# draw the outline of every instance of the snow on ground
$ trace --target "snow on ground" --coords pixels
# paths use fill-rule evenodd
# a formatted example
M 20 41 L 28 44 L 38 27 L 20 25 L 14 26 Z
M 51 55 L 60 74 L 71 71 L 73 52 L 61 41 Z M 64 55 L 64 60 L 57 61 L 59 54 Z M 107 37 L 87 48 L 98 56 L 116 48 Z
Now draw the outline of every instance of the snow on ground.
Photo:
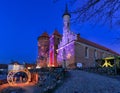
M 70 76 L 71 77 L 67 79 L 63 85 L 56 89 L 57 90 L 53 93 L 120 93 L 120 81 L 119 81 L 115 79 L 110 78 L 96 74 L 82 71 L 78 70 L 73 70 L 75 71 L 69 71 Z
M 99 75 L 94 73 L 91 73 L 79 70 L 70 70 L 69 72 L 68 70 L 69 76 L 68 78 L 63 81 L 65 82 L 61 84 L 63 85 L 58 86 L 55 90 L 54 93 L 120 93 L 120 81 L 119 81 L 115 79 L 104 76 Z M 21 85 L 17 86 L 20 87 L 26 90 L 25 91 L 24 93 L 43 93 L 43 89 L 42 88 L 37 86 L 32 83 L 30 84 L 22 86 L 24 85 Z M 3 84 L 5 85 L 0 85 L 0 90 L 4 89 L 10 86 L 7 84 Z

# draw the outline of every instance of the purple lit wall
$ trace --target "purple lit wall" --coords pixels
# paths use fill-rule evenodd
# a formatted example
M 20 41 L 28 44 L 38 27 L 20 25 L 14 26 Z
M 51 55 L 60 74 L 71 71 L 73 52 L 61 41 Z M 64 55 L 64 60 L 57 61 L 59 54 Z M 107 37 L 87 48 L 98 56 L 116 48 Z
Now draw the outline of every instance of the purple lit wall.
M 57 61 L 57 51 L 56 50 L 58 49 L 58 45 L 60 41 L 61 37 L 61 36 L 56 29 L 50 38 L 50 42 L 49 51 L 49 62 L 48 66 L 51 67 L 57 67 L 58 66 Z
M 70 16 L 68 12 L 69 11 L 65 11 L 63 18 L 63 25 L 64 23 L 63 30 L 63 36 L 61 41 L 59 45 L 58 44 L 58 48 L 57 52 L 58 50 L 57 60 L 60 66 L 61 64 L 64 68 L 65 66 L 64 65 L 68 66 L 66 67 L 70 66 L 74 66 L 75 61 L 74 63 L 74 56 L 75 58 L 74 53 L 74 40 L 77 40 L 77 35 L 70 31 Z
M 60 65 L 64 66 L 64 60 L 66 63 L 65 62 L 66 66 L 67 67 L 71 67 L 75 66 L 75 53 L 74 49 L 75 45 L 74 47 L 74 41 L 71 42 L 60 48 L 58 50 L 57 60 L 59 64 Z M 64 54 L 64 52 L 65 52 L 65 53 Z

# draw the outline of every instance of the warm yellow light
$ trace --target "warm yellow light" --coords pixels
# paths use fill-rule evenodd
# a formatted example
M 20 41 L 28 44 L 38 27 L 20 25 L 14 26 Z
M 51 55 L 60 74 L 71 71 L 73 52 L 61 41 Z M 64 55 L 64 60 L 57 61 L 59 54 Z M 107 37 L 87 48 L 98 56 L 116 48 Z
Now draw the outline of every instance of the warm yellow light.
M 105 63 L 101 66 L 104 67 L 113 67 L 113 65 L 111 65 L 111 63 L 106 60 L 105 59 Z
M 38 65 L 37 64 L 36 69 L 42 68 Z
M 58 50 L 55 51 L 58 53 Z
M 14 64 L 13 67 L 14 70 L 16 70 L 20 67 L 19 66 L 18 64 Z
M 31 69 L 31 67 L 27 67 L 27 69 Z
M 54 65 L 51 66 L 54 67 Z
M 12 86 L 17 85 L 15 81 L 14 83 L 14 75 L 19 72 L 23 72 L 27 74 L 28 78 L 27 82 L 23 84 L 28 84 L 31 80 L 31 73 L 26 69 L 22 70 L 10 70 L 7 76 L 7 80 L 10 86 L 11 85 Z
M 70 59 L 71 55 L 72 54 L 68 53 L 67 58 Z
M 55 67 L 54 63 L 53 65 L 48 64 L 48 67 Z

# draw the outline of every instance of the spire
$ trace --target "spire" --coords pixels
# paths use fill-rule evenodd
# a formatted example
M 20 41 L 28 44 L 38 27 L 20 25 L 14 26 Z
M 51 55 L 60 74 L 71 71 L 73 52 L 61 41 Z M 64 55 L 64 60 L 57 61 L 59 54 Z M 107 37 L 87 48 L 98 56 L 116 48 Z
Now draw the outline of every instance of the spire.
M 65 10 L 63 16 L 65 15 L 69 15 L 71 18 L 71 16 L 68 10 L 68 5 L 66 4 Z
M 61 36 L 57 29 L 55 29 L 53 35 Z
M 68 5 L 66 4 L 65 12 L 67 13 L 68 11 Z

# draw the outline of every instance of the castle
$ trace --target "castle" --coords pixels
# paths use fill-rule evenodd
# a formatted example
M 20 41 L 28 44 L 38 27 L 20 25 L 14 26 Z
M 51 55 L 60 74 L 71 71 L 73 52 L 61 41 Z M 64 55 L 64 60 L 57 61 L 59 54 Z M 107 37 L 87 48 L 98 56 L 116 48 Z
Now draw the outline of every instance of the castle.
M 63 35 L 60 35 L 58 31 L 56 29 L 54 32 L 50 37 L 45 31 L 41 36 L 38 37 L 38 52 L 37 65 L 40 67 L 58 67 L 60 66 L 69 68 L 73 68 L 77 67 L 78 63 L 81 67 L 94 67 L 95 65 L 95 60 L 98 59 L 110 56 L 115 56 L 120 55 L 112 50 L 85 39 L 80 36 L 80 34 L 76 34 L 71 31 L 70 28 L 70 20 L 71 16 L 69 12 L 67 6 L 63 15 Z

